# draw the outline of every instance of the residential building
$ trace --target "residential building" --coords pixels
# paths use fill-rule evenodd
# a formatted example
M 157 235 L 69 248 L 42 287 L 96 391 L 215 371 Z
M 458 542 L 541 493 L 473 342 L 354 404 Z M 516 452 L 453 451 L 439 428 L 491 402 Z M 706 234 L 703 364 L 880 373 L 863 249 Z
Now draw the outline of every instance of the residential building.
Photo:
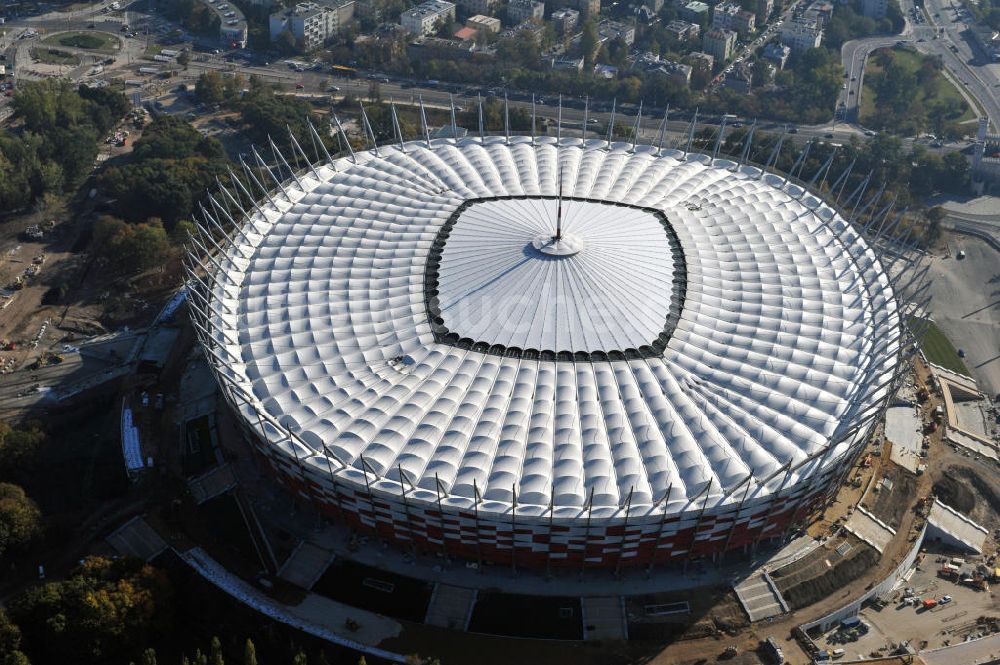
M 536 0 L 511 0 L 507 6 L 507 15 L 510 22 L 515 24 L 527 21 L 542 22 L 545 10 L 545 4 Z
M 577 5 L 577 9 L 585 16 L 596 16 L 600 13 L 601 4 L 600 0 L 578 0 Z
M 550 18 L 557 35 L 568 35 L 573 34 L 580 21 L 580 12 L 576 10 L 567 8 L 563 8 L 553 12 Z
M 742 61 L 734 64 L 731 70 L 726 74 L 722 83 L 723 87 L 731 89 L 743 94 L 748 94 L 752 88 L 753 66 L 750 62 Z
M 664 0 L 642 0 L 642 4 L 650 9 L 655 13 L 660 12 L 664 4 Z
M 712 17 L 712 27 L 722 29 L 731 30 L 737 32 L 742 38 L 755 29 L 756 16 L 754 13 L 744 10 L 738 4 L 732 3 L 720 3 L 714 7 Z
M 313 1 L 301 2 L 290 8 L 271 14 L 269 18 L 269 29 L 271 41 L 275 41 L 284 32 L 289 32 L 302 50 L 308 51 L 319 47 L 328 39 L 338 33 L 354 17 L 355 0 L 336 0 L 335 2 L 321 4 Z
M 818 1 L 813 3 L 803 12 L 802 16 L 808 19 L 817 21 L 821 27 L 825 27 L 832 19 L 834 9 L 834 5 L 829 2 Z
M 246 48 L 248 37 L 248 27 L 245 20 L 238 21 L 228 21 L 220 26 L 220 38 L 222 42 L 234 48 Z
M 426 0 L 426 1 L 406 11 L 402 12 L 400 20 L 401 25 L 411 34 L 421 36 L 433 34 L 442 23 L 449 24 L 455 21 L 456 5 L 446 0 Z
M 502 25 L 500 20 L 494 17 L 482 15 L 476 15 L 467 19 L 465 24 L 467 28 L 471 28 L 479 33 L 486 34 L 488 33 L 497 34 L 501 31 Z
M 560 57 L 556 57 L 551 60 L 551 69 L 559 71 L 574 71 L 579 72 L 583 70 L 584 60 L 582 57 L 576 57 L 562 56 Z
M 766 45 L 763 50 L 761 56 L 763 59 L 773 64 L 777 70 L 783 70 L 791 53 L 791 49 L 788 46 L 778 43 L 773 42 Z
M 474 40 L 459 41 L 431 36 L 426 36 L 407 44 L 406 51 L 409 58 L 416 60 L 431 58 L 450 60 L 462 60 L 490 58 L 495 57 L 495 48 L 477 46 Z
M 715 59 L 712 55 L 702 52 L 693 52 L 684 57 L 684 61 L 688 64 L 692 66 L 693 70 L 707 72 L 711 72 L 714 66 Z
M 780 30 L 779 37 L 781 43 L 791 48 L 792 53 L 801 53 L 821 45 L 823 32 L 817 20 L 801 18 L 784 22 Z
M 861 6 L 863 15 L 867 17 L 878 19 L 884 18 L 887 14 L 888 5 L 887 0 L 862 0 Z
M 463 9 L 465 13 L 472 15 L 491 15 L 498 9 L 501 3 L 500 0 L 458 0 L 457 5 Z
M 758 5 L 759 9 L 758 15 L 762 20 L 766 20 L 770 15 L 774 8 L 774 0 L 760 0 Z
M 636 59 L 635 67 L 642 70 L 648 76 L 661 76 L 678 86 L 689 87 L 693 67 L 689 65 L 663 59 L 649 52 Z
M 726 29 L 712 28 L 706 32 L 703 38 L 703 49 L 705 53 L 712 55 L 715 61 L 725 61 L 729 59 L 732 54 L 737 38 L 736 32 Z
M 615 66 L 607 64 L 595 64 L 594 68 L 595 76 L 605 80 L 612 80 L 618 77 L 618 68 Z
M 665 26 L 665 31 L 674 39 L 678 41 L 685 41 L 698 38 L 700 35 L 700 26 L 694 23 L 680 20 L 674 20 Z
M 699 24 L 700 25 L 706 24 L 709 16 L 709 5 L 698 0 L 693 0 L 682 7 L 679 11 L 679 17 L 684 20 Z
M 635 28 L 630 25 L 616 21 L 607 20 L 600 23 L 598 27 L 599 38 L 602 43 L 614 39 L 620 39 L 626 44 L 630 46 L 635 42 Z

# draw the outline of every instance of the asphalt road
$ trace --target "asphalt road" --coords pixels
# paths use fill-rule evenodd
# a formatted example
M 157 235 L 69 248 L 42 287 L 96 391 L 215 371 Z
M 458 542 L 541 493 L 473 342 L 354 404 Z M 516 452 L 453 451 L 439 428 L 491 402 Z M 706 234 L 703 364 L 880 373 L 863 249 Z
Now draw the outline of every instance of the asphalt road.
M 124 48 L 115 66 L 138 64 L 140 56 L 151 38 L 141 33 L 132 39 L 124 39 L 118 29 L 122 21 L 128 21 L 133 30 L 165 20 L 126 10 L 124 19 L 101 14 L 101 4 L 91 9 L 63 14 L 56 13 L 11 21 L 7 25 L 7 40 L 29 27 L 50 32 L 70 30 L 87 30 L 90 23 L 123 39 Z M 196 53 L 187 74 L 194 77 L 205 69 L 234 72 L 247 76 L 254 75 L 291 87 L 301 83 L 304 93 L 327 94 L 326 88 L 332 82 L 342 89 L 340 95 L 349 92 L 361 98 L 367 95 L 369 84 L 367 80 L 336 79 L 328 73 L 316 71 L 295 72 L 283 61 L 271 63 L 267 66 L 245 66 L 225 60 L 221 55 Z M 415 103 L 419 97 L 430 106 L 447 107 L 453 97 L 447 92 L 436 88 L 420 87 L 404 81 L 394 80 L 380 85 L 383 98 L 393 99 L 400 103 Z M 838 123 L 833 125 L 799 126 L 789 139 L 801 143 L 813 139 L 845 143 L 862 132 L 858 127 L 849 123 Z M 884 37 L 850 43 L 843 51 L 846 65 L 858 79 L 854 84 L 861 86 L 864 50 L 896 42 L 899 37 Z M 675 142 L 686 133 L 691 114 L 674 112 L 668 125 L 669 139 Z M 647 110 L 644 114 L 644 140 L 654 140 L 664 109 Z M 38 39 L 28 40 L 15 40 L 8 50 L 9 60 L 22 61 L 28 57 L 28 48 Z M 581 125 L 584 114 L 582 108 L 570 106 L 574 100 L 568 100 L 563 110 L 563 121 L 569 125 Z M 544 103 L 536 104 L 536 113 L 539 119 L 556 120 L 555 98 L 547 97 Z M 512 92 L 511 107 L 531 110 L 530 96 Z M 600 126 L 606 125 L 610 115 L 607 110 L 591 108 L 589 116 L 597 120 Z M 634 122 L 636 108 L 618 109 L 618 119 L 628 123 Z M 84 76 L 94 63 L 84 57 L 84 64 L 68 73 L 72 76 Z M 467 107 L 475 104 L 475 98 L 455 94 L 456 105 Z M 761 123 L 760 129 L 779 133 L 783 128 L 782 123 Z M 700 122 L 718 122 L 718 117 L 703 114 L 699 116 Z M 944 150 L 953 150 L 964 146 L 950 146 Z M 576 105 L 582 106 L 582 100 L 575 100 Z M 183 75 L 177 82 L 187 80 Z M 740 119 L 748 125 L 749 119 Z

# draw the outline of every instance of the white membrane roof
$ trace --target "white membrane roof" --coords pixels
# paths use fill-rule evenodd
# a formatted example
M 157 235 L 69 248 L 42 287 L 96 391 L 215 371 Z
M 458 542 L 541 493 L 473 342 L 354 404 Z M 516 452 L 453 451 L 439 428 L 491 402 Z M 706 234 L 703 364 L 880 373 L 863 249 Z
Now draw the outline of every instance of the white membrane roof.
M 556 199 L 489 200 L 471 205 L 458 218 L 444 248 L 440 271 L 440 312 L 447 328 L 464 338 L 526 349 L 584 351 L 636 348 L 651 343 L 663 330 L 673 291 L 673 258 L 664 228 L 653 214 L 634 208 L 577 200 L 562 200 L 561 240 L 554 240 L 559 203 Z M 565 244 L 571 253 L 546 253 L 546 247 L 535 248 L 535 238 L 555 247 Z
M 466 506 L 478 495 L 486 512 L 538 506 L 578 510 L 589 502 L 606 509 L 700 502 L 727 503 L 771 494 L 813 477 L 861 440 L 849 431 L 862 412 L 877 403 L 895 366 L 896 304 L 881 266 L 862 238 L 833 211 L 781 178 L 727 162 L 602 142 L 517 139 L 462 140 L 383 148 L 302 173 L 269 201 L 264 201 L 217 259 L 208 323 L 217 367 L 265 416 L 263 421 L 244 410 L 248 423 L 276 443 L 274 423 L 291 432 L 297 459 L 327 453 L 347 467 L 335 472 L 349 482 L 363 482 L 362 467 L 390 485 L 404 475 L 416 501 L 443 492 L 444 501 Z M 635 348 L 661 333 L 682 267 L 686 274 L 678 319 L 663 350 L 639 356 L 588 354 L 580 361 L 549 360 L 488 346 L 599 352 Z M 425 286 L 428 262 L 443 227 L 458 210 L 440 256 L 438 291 L 447 327 L 477 345 L 448 343 L 432 329 Z M 561 173 L 565 231 L 583 249 L 559 257 L 532 255 L 532 239 L 551 232 Z M 683 253 L 671 255 L 664 227 L 649 210 L 661 211 Z M 537 197 L 488 202 L 498 197 Z

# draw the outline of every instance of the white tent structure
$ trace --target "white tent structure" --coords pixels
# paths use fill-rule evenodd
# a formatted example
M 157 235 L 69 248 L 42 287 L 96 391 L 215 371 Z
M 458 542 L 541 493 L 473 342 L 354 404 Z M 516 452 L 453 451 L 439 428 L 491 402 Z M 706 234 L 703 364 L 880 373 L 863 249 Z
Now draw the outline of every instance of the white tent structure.
M 276 165 L 269 172 L 277 185 L 229 229 L 223 204 L 208 211 L 192 276 L 191 302 L 200 338 L 227 398 L 280 477 L 326 510 L 400 541 L 472 557 L 531 564 L 616 565 L 712 554 L 777 536 L 829 493 L 862 445 L 869 424 L 893 389 L 905 340 L 892 280 L 863 231 L 800 186 L 758 168 L 680 151 L 575 138 L 483 137 L 402 143 L 320 162 L 282 178 Z M 223 190 L 222 203 L 235 203 L 245 197 Z

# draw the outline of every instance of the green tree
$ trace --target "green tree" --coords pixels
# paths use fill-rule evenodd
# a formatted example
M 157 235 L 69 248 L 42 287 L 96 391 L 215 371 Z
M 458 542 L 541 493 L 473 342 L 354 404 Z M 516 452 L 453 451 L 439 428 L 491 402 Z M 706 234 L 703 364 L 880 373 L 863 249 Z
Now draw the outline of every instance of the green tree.
M 225 98 L 223 77 L 217 71 L 208 71 L 201 74 L 196 82 L 195 89 L 195 97 L 201 103 L 210 105 L 221 103 Z
M 157 658 L 155 649 L 151 648 L 148 648 L 143 651 L 141 659 L 141 665 L 157 665 Z
M 254 644 L 250 638 L 247 638 L 244 647 L 243 665 L 257 665 L 256 649 Z
M 222 651 L 221 642 L 217 636 L 213 636 L 210 643 L 210 661 L 211 665 L 225 665 Z
M 593 71 L 594 59 L 600 46 L 600 42 L 596 20 L 590 16 L 586 21 L 583 27 L 580 44 L 582 54 L 584 58 L 584 67 L 587 72 Z
M 21 628 L 27 650 L 43 662 L 85 664 L 111 660 L 115 657 L 139 650 L 157 638 L 169 634 L 170 625 L 171 589 L 165 573 L 141 562 L 131 559 L 112 560 L 99 557 L 90 557 L 67 580 L 50 582 L 31 588 L 10 600 L 7 605 L 11 616 Z
M 303 651 L 299 650 L 294 656 L 292 661 L 292 665 L 308 665 L 308 659 L 306 655 Z
M 178 55 L 177 59 L 177 63 L 182 66 L 186 72 L 190 63 L 190 52 L 185 49 Z
M 40 535 L 42 530 L 41 519 L 41 513 L 36 504 L 31 500 L 20 486 L 8 483 L 0 483 L 0 559 L 11 550 L 23 548 Z

